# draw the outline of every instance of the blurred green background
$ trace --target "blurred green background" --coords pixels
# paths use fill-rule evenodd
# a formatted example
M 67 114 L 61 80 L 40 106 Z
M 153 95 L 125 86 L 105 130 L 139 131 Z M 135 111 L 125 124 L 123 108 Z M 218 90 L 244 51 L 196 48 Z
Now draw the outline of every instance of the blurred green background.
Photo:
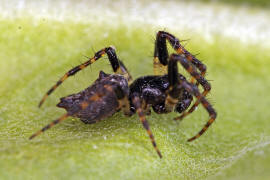
M 253 6 L 260 8 L 269 8 L 270 6 L 270 1 L 266 0 L 235 0 L 237 1 L 233 0 L 202 0 L 202 2 L 217 3 L 221 3 L 237 6 L 246 6 L 253 7 L 251 6 L 255 7 Z
M 269 94 L 270 82 L 269 74 L 270 66 L 270 18 L 268 1 L 199 1 L 101 1 L 48 1 L 44 2 L 26 1 L 1 1 L 0 15 L 0 179 L 150 179 L 259 179 L 266 180 L 270 178 L 270 153 L 269 149 L 270 139 L 269 112 L 270 98 Z M 166 30 L 181 39 L 190 39 L 183 43 L 187 49 L 204 62 L 208 68 L 207 79 L 211 82 L 212 90 L 208 98 L 218 113 L 218 119 L 201 138 L 189 144 L 185 141 L 200 130 L 208 119 L 208 115 L 201 105 L 195 112 L 180 123 L 172 120 L 179 114 L 158 115 L 154 113 L 147 117 L 159 148 L 163 155 L 163 159 L 158 158 L 137 116 L 127 118 L 121 112 L 96 124 L 86 125 L 74 118 L 70 118 L 31 141 L 27 140 L 29 136 L 51 121 L 63 114 L 64 110 L 54 107 L 61 97 L 77 92 L 89 86 L 97 77 L 99 71 L 112 72 L 109 63 L 106 58 L 101 59 L 90 67 L 69 79 L 50 96 L 41 109 L 37 108 L 38 103 L 46 91 L 69 69 L 88 59 L 84 56 L 92 57 L 95 51 L 109 45 L 114 45 L 120 58 L 125 64 L 134 78 L 153 73 L 152 62 L 155 34 L 159 30 Z M 179 67 L 181 73 L 186 74 L 183 68 Z

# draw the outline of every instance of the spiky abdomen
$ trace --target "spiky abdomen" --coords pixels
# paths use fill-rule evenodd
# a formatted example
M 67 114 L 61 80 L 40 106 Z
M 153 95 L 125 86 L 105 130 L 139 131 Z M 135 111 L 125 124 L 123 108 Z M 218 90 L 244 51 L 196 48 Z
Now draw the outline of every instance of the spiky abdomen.
M 108 75 L 102 72 L 101 71 L 100 77 L 95 81 L 93 85 L 78 93 L 67 96 L 60 99 L 60 103 L 57 106 L 65 109 L 71 116 L 80 118 L 84 123 L 91 124 L 103 119 L 112 115 L 116 112 L 119 105 L 117 98 L 114 92 L 109 90 L 104 87 L 107 86 L 111 86 L 112 82 L 119 82 L 114 79 L 124 78 L 116 75 Z M 82 104 L 84 104 L 87 103 L 87 107 L 82 110 Z M 127 81 L 126 84 L 127 87 Z
M 92 97 L 90 96 L 86 96 L 82 94 L 78 93 L 79 94 L 74 94 L 63 98 L 62 97 L 60 103 L 56 106 L 66 109 L 66 111 L 72 114 L 75 114 L 72 116 L 80 118 L 81 121 L 87 124 L 95 123 L 96 122 L 112 115 L 116 112 L 118 106 L 118 102 L 117 99 L 113 93 L 110 93 L 105 95 L 94 101 L 90 101 L 88 106 L 85 109 L 81 110 L 79 109 L 80 105 L 83 101 L 87 102 L 87 100 Z M 95 97 L 95 94 L 91 95 Z

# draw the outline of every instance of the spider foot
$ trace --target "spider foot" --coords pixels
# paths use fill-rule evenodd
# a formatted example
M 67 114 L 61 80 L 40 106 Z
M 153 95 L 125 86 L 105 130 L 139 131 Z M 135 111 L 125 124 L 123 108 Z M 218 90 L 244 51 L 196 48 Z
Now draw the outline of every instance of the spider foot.
M 186 141 L 190 142 L 198 138 L 199 137 L 195 136 L 191 138 Z
M 174 118 L 175 121 L 182 121 L 183 119 L 186 115 L 184 112 L 181 116 L 177 117 Z

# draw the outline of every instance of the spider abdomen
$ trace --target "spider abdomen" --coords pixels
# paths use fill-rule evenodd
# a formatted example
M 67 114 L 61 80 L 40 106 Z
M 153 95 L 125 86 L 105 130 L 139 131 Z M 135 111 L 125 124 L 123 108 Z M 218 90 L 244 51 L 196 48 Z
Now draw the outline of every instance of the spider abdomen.
M 122 85 L 126 92 L 128 89 L 128 85 L 126 81 L 123 76 L 119 75 L 112 75 L 106 74 L 101 71 L 98 79 L 90 86 L 84 90 L 78 93 L 67 96 L 60 99 L 60 103 L 56 106 L 66 109 L 66 111 L 76 117 L 80 118 L 81 121 L 87 124 L 94 123 L 112 115 L 116 112 L 118 107 L 119 107 L 119 103 L 115 93 L 112 89 L 117 84 Z M 88 102 L 88 106 L 82 111 L 81 106 L 84 102 Z

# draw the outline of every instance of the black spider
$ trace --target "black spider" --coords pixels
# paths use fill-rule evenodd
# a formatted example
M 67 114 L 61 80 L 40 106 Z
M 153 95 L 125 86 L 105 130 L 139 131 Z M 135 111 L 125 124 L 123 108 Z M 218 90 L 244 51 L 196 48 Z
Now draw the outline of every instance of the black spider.
M 167 32 L 159 31 L 156 38 L 154 57 L 154 71 L 155 75 L 141 77 L 133 81 L 131 76 L 128 72 L 122 61 L 118 60 L 114 47 L 107 47 L 97 52 L 94 57 L 70 70 L 45 94 L 39 105 L 39 108 L 48 96 L 65 80 L 79 71 L 85 68 L 106 54 L 113 68 L 114 74 L 107 74 L 100 70 L 99 78 L 88 88 L 78 93 L 63 97 L 57 106 L 66 109 L 67 113 L 52 122 L 30 137 L 31 139 L 70 116 L 77 117 L 87 124 L 91 124 L 110 116 L 122 109 L 125 115 L 129 116 L 137 113 L 150 138 L 152 143 L 160 158 L 162 156 L 157 146 L 145 116 L 151 112 L 151 107 L 157 113 L 168 113 L 174 111 L 182 113 L 180 117 L 174 118 L 182 120 L 187 115 L 193 112 L 200 102 L 209 114 L 210 118 L 202 130 L 195 136 L 187 141 L 192 141 L 201 136 L 214 121 L 217 114 L 205 97 L 211 88 L 210 84 L 205 80 L 204 76 L 206 72 L 206 66 L 197 59 L 182 46 L 177 38 Z M 182 75 L 178 71 L 177 63 L 179 62 L 191 76 L 190 82 Z M 166 40 L 169 42 L 176 52 L 175 54 L 168 55 Z M 192 101 L 194 95 L 197 100 L 190 109 L 186 112 Z M 203 87 L 204 91 L 200 93 L 198 87 L 199 83 Z M 198 68 L 200 73 L 195 69 Z

